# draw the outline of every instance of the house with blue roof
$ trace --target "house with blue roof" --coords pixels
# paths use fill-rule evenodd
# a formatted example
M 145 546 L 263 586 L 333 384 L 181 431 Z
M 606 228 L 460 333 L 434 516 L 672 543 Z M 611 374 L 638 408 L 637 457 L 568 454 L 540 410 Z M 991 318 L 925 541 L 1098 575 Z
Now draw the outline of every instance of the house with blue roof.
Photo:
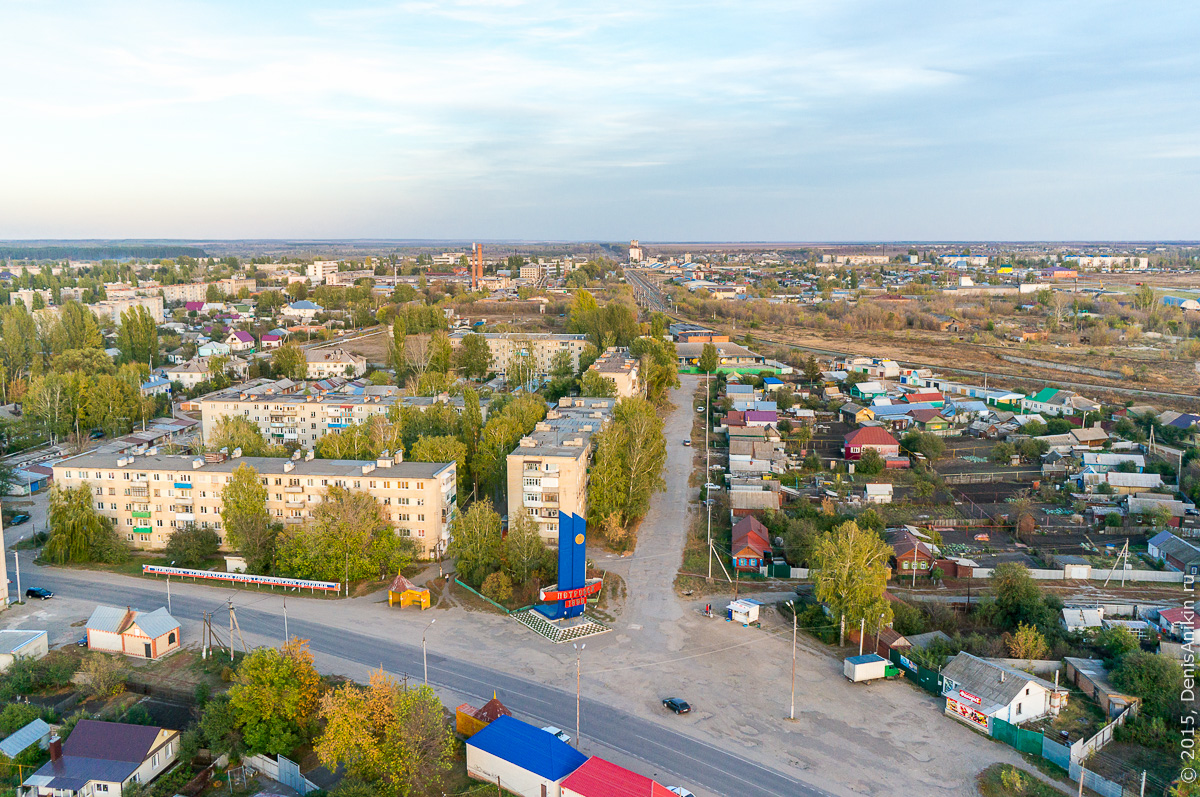
M 160 375 L 156 375 L 141 384 L 140 389 L 143 396 L 153 396 L 171 392 L 171 382 Z
M 509 716 L 499 716 L 467 740 L 467 770 L 470 777 L 486 782 L 523 797 L 561 797 L 561 782 L 587 761 L 587 757 L 549 731 L 538 728 Z

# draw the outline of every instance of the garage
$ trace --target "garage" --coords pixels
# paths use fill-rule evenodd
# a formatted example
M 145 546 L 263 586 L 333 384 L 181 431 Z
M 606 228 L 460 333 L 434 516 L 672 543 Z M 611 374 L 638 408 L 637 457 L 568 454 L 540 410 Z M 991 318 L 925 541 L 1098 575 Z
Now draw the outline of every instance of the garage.
M 490 783 L 522 797 L 561 797 L 560 785 L 565 778 L 586 762 L 586 756 L 550 733 L 509 716 L 500 716 L 467 740 L 467 770 L 470 777 Z

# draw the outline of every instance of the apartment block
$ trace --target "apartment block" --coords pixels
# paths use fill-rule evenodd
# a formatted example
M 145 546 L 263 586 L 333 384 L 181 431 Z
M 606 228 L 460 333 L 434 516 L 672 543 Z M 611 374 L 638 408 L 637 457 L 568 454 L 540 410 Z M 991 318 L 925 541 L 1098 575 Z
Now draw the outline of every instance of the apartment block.
M 394 386 L 359 386 L 354 383 L 341 384 L 334 390 L 322 391 L 314 384 L 306 393 L 304 384 L 285 379 L 279 380 L 261 379 L 206 395 L 197 400 L 202 416 L 202 433 L 205 440 L 211 439 L 217 423 L 226 416 L 239 415 L 255 423 L 268 441 L 277 444 L 294 443 L 305 449 L 312 448 L 320 437 L 329 432 L 365 422 L 375 415 L 386 415 L 393 405 L 414 406 L 424 410 L 438 403 L 447 403 L 461 413 L 464 403 L 461 396 L 414 397 L 400 395 L 400 389 Z M 488 402 L 482 401 L 481 408 L 485 419 Z
M 588 344 L 586 336 L 581 334 L 531 333 L 476 333 L 460 330 L 451 334 L 452 344 L 459 345 L 469 334 L 481 334 L 487 343 L 491 354 L 490 370 L 501 376 L 506 376 L 508 365 L 516 353 L 530 353 L 534 359 L 536 375 L 543 378 L 548 375 L 555 354 L 566 349 L 571 355 L 573 367 L 578 371 L 580 355 Z
M 586 517 L 588 478 L 593 435 L 606 427 L 611 419 L 615 398 L 575 398 L 565 397 L 507 457 L 507 494 L 510 519 L 522 512 L 533 518 L 542 537 L 549 542 L 557 543 L 559 510 Z
M 589 371 L 594 371 L 604 378 L 612 380 L 615 385 L 617 398 L 631 397 L 640 394 L 642 390 L 642 384 L 639 377 L 640 365 L 639 360 L 631 354 L 627 347 L 610 347 L 590 366 Z
M 435 557 L 444 552 L 457 502 L 455 463 L 402 462 L 400 457 L 366 461 L 314 459 L 310 453 L 304 458 L 241 457 L 210 454 L 200 456 L 159 454 L 153 447 L 143 456 L 90 453 L 63 460 L 53 467 L 55 483 L 67 488 L 88 484 L 98 513 L 112 520 L 120 536 L 138 549 L 162 550 L 175 529 L 194 525 L 215 530 L 220 538 L 222 550 L 230 550 L 221 518 L 222 492 L 238 465 L 253 466 L 267 490 L 266 509 L 273 519 L 286 527 L 310 522 L 332 485 L 370 494 L 382 505 L 384 513 L 399 535 L 415 539 L 424 557 Z
M 352 353 L 340 348 L 306 349 L 305 354 L 308 365 L 307 374 L 308 378 L 319 380 L 332 377 L 347 376 L 361 376 L 367 371 L 367 358 Z
M 151 296 L 136 296 L 118 299 L 109 299 L 88 306 L 100 319 L 109 318 L 119 324 L 123 312 L 140 306 L 146 308 L 156 323 L 161 324 L 163 320 L 163 297 L 158 295 Z
M 209 283 L 186 283 L 184 284 L 156 286 L 155 290 L 161 290 L 165 301 L 172 304 L 199 301 L 206 301 Z M 213 282 L 224 296 L 236 296 L 244 288 L 252 293 L 257 290 L 257 283 L 255 279 L 240 278 L 228 278 Z
M 41 296 L 45 307 L 49 307 L 53 302 L 53 293 L 48 289 L 21 289 L 10 292 L 10 304 L 15 305 L 22 302 L 26 307 L 31 313 L 33 309 L 34 295 Z

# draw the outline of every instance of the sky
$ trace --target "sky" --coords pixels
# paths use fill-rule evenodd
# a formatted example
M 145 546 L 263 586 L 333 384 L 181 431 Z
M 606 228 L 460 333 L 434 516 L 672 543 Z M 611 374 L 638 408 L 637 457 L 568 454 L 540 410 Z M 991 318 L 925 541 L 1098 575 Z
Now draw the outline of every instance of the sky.
M 677 241 L 1200 240 L 1200 4 L 1185 2 L 861 2 L 857 0 L 700 0 L 622 3 L 587 0 L 419 0 L 395 2 L 236 2 L 0 0 L 0 238 L 406 238 Z

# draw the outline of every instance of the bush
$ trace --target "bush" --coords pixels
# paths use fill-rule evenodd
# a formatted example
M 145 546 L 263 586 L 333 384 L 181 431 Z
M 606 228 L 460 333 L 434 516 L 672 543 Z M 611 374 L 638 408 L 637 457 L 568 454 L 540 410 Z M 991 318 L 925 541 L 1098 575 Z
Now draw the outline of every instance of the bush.
M 7 705 L 0 714 L 0 735 L 6 736 L 19 730 L 32 721 L 42 716 L 42 710 L 37 706 L 21 703 Z
M 199 567 L 218 552 L 220 543 L 219 537 L 215 530 L 191 525 L 177 530 L 172 533 L 164 551 L 165 558 L 176 562 L 183 567 Z
M 0 679 L 0 701 L 9 701 L 18 695 L 29 695 L 58 688 L 69 684 L 76 670 L 76 660 L 58 651 L 53 651 L 41 659 L 18 657 Z
M 104 698 L 115 696 L 123 691 L 127 675 L 122 663 L 114 656 L 101 653 L 93 653 L 84 662 L 80 672 L 87 676 L 86 694 L 93 697 Z
M 508 575 L 498 571 L 487 576 L 482 584 L 481 591 L 483 595 L 498 603 L 504 604 L 512 598 L 513 590 L 512 582 Z

